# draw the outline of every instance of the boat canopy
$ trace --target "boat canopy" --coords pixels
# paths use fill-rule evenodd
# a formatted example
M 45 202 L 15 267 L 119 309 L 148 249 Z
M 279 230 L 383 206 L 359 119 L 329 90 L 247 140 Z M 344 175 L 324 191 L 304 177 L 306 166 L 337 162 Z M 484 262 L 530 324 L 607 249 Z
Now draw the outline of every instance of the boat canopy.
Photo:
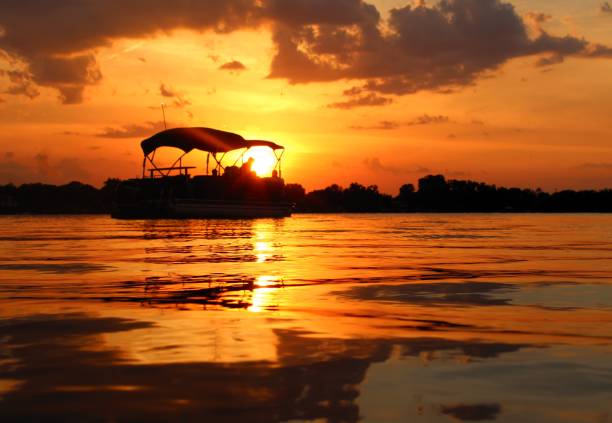
M 275 150 L 280 150 L 285 148 L 273 142 L 262 140 L 247 140 L 238 134 L 210 128 L 202 127 L 184 127 L 164 130 L 141 142 L 141 147 L 145 156 L 147 156 L 160 147 L 173 147 L 178 148 L 187 153 L 194 149 L 216 154 L 217 153 L 225 153 L 234 150 L 259 146 L 265 146 Z

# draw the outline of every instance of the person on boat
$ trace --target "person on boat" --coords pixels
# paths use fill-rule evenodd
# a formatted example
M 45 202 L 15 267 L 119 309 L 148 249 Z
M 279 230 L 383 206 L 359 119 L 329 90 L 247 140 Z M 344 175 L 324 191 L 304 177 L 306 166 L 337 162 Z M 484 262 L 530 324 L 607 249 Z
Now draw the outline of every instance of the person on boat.
M 251 173 L 253 172 L 252 167 L 254 163 L 254 159 L 251 157 L 246 161 L 248 162 L 243 163 L 240 169 L 241 169 L 242 172 L 247 173 Z

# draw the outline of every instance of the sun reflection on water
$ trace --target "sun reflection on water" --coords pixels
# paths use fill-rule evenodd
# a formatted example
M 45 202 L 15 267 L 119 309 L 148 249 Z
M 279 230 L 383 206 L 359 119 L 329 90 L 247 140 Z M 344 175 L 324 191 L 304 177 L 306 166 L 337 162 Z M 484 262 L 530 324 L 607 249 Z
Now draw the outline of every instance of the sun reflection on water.
M 256 241 L 254 246 L 254 250 L 257 258 L 257 262 L 259 263 L 263 263 L 264 262 L 270 257 L 272 248 L 269 242 L 261 241 Z
M 257 278 L 254 284 L 254 289 L 252 293 L 251 304 L 247 311 L 255 312 L 259 312 L 278 309 L 279 305 L 279 300 L 278 295 L 279 288 L 282 288 L 282 278 L 270 275 L 262 275 Z

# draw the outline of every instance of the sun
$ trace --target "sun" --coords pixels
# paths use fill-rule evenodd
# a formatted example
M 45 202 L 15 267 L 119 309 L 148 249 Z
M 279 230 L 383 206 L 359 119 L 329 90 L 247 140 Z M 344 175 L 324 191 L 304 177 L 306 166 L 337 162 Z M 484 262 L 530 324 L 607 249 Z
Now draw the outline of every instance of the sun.
M 252 170 L 259 176 L 270 176 L 276 164 L 276 159 L 271 149 L 267 147 L 253 147 L 245 154 L 244 158 L 245 162 L 250 158 L 254 159 Z

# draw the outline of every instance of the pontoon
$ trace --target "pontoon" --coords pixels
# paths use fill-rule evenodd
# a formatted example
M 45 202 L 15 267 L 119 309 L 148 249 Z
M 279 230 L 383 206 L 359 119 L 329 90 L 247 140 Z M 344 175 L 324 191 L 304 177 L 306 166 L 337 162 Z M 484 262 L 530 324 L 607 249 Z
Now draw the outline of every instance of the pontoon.
M 118 186 L 113 205 L 112 216 L 116 218 L 236 218 L 283 217 L 291 215 L 292 204 L 284 200 L 284 184 L 281 163 L 284 147 L 271 141 L 259 140 L 248 140 L 237 134 L 210 128 L 193 127 L 167 129 L 140 142 L 143 154 L 142 178 L 126 180 Z M 258 177 L 250 168 L 250 163 L 245 161 L 245 154 L 253 147 L 270 147 L 275 159 L 274 167 L 269 177 Z M 183 157 L 195 149 L 206 153 L 206 174 L 192 177 L 189 172 L 196 166 L 183 166 Z M 173 147 L 183 152 L 170 167 L 159 167 L 155 161 L 155 152 L 162 147 Z M 231 166 L 224 163 L 227 153 L 241 150 Z

